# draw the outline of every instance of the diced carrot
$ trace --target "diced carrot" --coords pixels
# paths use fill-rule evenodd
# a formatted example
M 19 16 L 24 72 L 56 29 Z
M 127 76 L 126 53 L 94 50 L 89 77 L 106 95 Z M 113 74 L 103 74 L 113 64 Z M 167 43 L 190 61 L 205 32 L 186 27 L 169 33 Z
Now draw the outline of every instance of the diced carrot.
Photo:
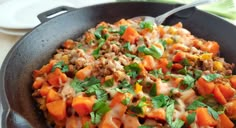
M 51 88 L 47 82 L 44 82 L 42 86 L 39 91 L 42 97 L 45 96 L 47 96 L 49 91 Z
M 33 84 L 33 88 L 36 89 L 37 89 L 41 88 L 43 84 L 45 81 L 42 77 L 37 77 Z
M 139 63 L 139 67 L 141 70 L 140 74 L 144 76 L 146 76 L 148 72 L 147 71 L 142 63 Z
M 189 50 L 190 48 L 185 45 L 181 43 L 175 43 L 175 45 L 174 43 L 170 49 L 170 53 L 173 53 L 178 50 L 181 51 L 185 52 Z
M 180 51 L 181 52 L 177 52 L 173 57 L 173 62 L 177 62 L 178 63 L 182 61 L 186 56 L 186 54 L 185 53 Z
M 83 80 L 91 75 L 92 70 L 92 66 L 88 66 L 84 67 L 84 68 L 79 70 L 79 71 L 76 72 L 76 76 L 79 80 Z
M 182 28 L 183 26 L 184 25 L 180 22 L 179 22 L 174 25 L 172 25 L 178 28 Z
M 63 47 L 66 49 L 70 49 L 74 48 L 76 44 L 75 43 L 73 40 L 69 39 L 67 40 L 63 43 Z
M 85 35 L 85 42 L 88 43 L 94 40 L 95 38 L 94 34 L 90 32 L 86 32 Z
M 161 39 L 165 34 L 165 32 L 163 26 L 159 25 L 157 28 L 159 31 L 159 35 Z
M 208 112 L 207 108 L 200 107 L 196 109 L 196 114 L 198 127 L 199 125 L 200 127 L 203 126 L 215 126 L 217 125 L 217 121 L 213 119 L 213 118 Z
M 148 70 L 152 70 L 156 67 L 156 63 L 154 59 L 151 55 L 145 55 L 143 58 L 143 59 L 142 63 L 145 69 Z
M 50 89 L 47 95 L 46 99 L 47 103 L 52 102 L 58 100 L 62 99 L 60 98 L 62 97 L 58 94 L 60 93 L 57 93 L 54 89 Z
M 168 66 L 168 62 L 167 58 L 160 58 L 157 62 L 157 69 L 160 69 L 161 68 L 163 73 L 166 73 L 168 71 L 167 64 Z
M 34 70 L 33 73 L 33 77 L 35 78 L 46 73 L 49 73 L 51 70 L 53 66 L 53 61 L 49 62 L 51 63 L 45 65 L 39 70 Z
M 114 96 L 112 100 L 111 99 L 110 107 L 113 107 L 118 104 L 122 102 L 122 99 L 123 101 L 126 97 L 125 94 L 118 92 L 114 95 Z
M 173 68 L 176 72 L 177 71 L 184 68 L 183 65 L 182 65 L 179 63 L 174 63 L 172 66 L 172 70 Z
M 236 119 L 236 100 L 232 100 L 234 101 L 231 101 L 227 103 L 224 105 L 226 109 L 226 113 L 229 118 Z
M 233 128 L 234 127 L 234 123 L 228 118 L 226 114 L 223 113 L 219 115 L 219 118 L 217 128 Z
M 65 119 L 66 115 L 66 102 L 62 100 L 57 100 L 53 102 L 51 102 L 46 104 L 46 106 L 48 110 L 48 111 L 52 117 L 53 117 L 57 120 L 61 120 Z
M 62 69 L 56 68 L 54 72 L 49 73 L 47 77 L 49 83 L 54 86 L 60 86 L 60 82 L 65 83 L 66 82 L 68 78 L 67 78 L 66 74 L 62 73 L 61 70 Z
M 227 100 L 228 100 L 232 97 L 234 96 L 235 92 L 235 90 L 230 86 L 219 84 L 221 85 L 218 85 L 219 88 L 221 92 L 225 98 Z
M 100 22 L 96 27 L 96 28 L 100 26 L 102 26 L 107 27 L 108 25 L 109 24 L 104 21 Z
M 198 48 L 199 50 L 200 48 L 203 44 L 203 42 L 198 39 L 193 39 L 193 43 L 192 41 L 194 47 Z
M 113 113 L 111 110 L 109 111 L 103 116 L 102 120 L 99 125 L 98 128 L 119 128 L 121 125 L 121 120 L 118 118 L 113 116 L 115 115 L 111 113 Z
M 129 22 L 127 20 L 123 19 L 120 20 L 115 23 L 114 24 L 118 26 L 123 25 L 129 25 Z
M 183 79 L 184 78 L 175 77 L 177 78 L 171 78 L 171 82 L 172 86 L 177 88 L 180 84 Z
M 148 28 L 144 28 L 146 29 L 142 29 L 140 33 L 141 35 L 145 35 L 151 32 L 152 31 Z
M 135 43 L 135 41 L 139 35 L 137 31 L 133 28 L 131 27 L 127 27 L 124 33 L 121 38 L 125 40 L 126 41 L 130 42 L 131 43 Z
M 91 111 L 92 113 L 92 108 L 95 101 L 95 98 L 93 97 L 86 97 L 82 96 L 78 96 L 74 98 L 73 97 L 72 106 L 77 113 L 81 116 L 83 116 L 88 115 Z
M 225 98 L 218 87 L 219 86 L 215 87 L 214 91 L 213 92 L 215 98 L 219 103 L 223 105 L 227 103 L 226 99 Z
M 67 118 L 66 121 L 66 128 L 76 128 L 84 126 L 82 124 L 81 126 L 80 119 L 80 118 L 73 115 L 72 116 Z
M 157 108 L 159 109 L 155 109 L 152 111 L 147 113 L 146 115 L 148 118 L 152 118 L 156 120 L 166 120 L 166 115 L 165 117 L 166 114 L 164 108 Z
M 203 79 L 202 77 L 198 79 L 196 83 L 197 89 L 200 94 L 203 95 L 211 94 L 213 91 L 215 87 L 215 84 L 212 82 L 206 82 L 208 81 L 204 80 L 204 77 Z
M 207 41 L 209 42 L 205 42 L 201 47 L 201 50 L 208 52 L 213 53 L 213 55 L 217 55 L 219 53 L 219 49 L 220 47 L 218 43 L 214 41 Z
M 235 90 L 236 88 L 236 75 L 232 75 L 234 76 L 230 77 L 230 81 L 231 85 Z

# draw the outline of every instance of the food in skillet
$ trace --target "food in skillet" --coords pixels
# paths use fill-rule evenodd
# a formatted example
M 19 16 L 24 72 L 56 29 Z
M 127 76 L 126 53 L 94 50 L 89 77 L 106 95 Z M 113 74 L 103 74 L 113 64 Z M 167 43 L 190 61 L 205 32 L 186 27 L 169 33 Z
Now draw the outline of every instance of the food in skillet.
M 33 86 L 34 91 L 32 95 L 36 100 L 46 119 L 49 125 L 56 127 L 77 128 L 77 127 L 88 128 L 154 128 L 167 127 L 165 128 L 198 127 L 233 128 L 236 117 L 236 98 L 235 94 L 236 84 L 236 76 L 232 75 L 233 65 L 224 61 L 224 58 L 219 57 L 219 46 L 217 42 L 213 41 L 208 41 L 195 37 L 187 30 L 183 28 L 181 23 L 171 26 L 158 26 L 149 22 L 138 20 L 134 21 L 121 19 L 121 20 L 113 24 L 102 22 L 94 28 L 90 29 L 81 37 L 77 40 L 66 40 L 61 47 L 49 62 L 40 69 L 33 72 L 34 81 Z

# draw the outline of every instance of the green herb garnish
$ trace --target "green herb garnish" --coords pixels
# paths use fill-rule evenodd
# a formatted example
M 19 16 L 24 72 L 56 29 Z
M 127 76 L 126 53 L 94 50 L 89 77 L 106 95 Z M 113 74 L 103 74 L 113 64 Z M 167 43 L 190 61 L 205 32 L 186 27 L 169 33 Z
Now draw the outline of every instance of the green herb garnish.
M 127 26 L 122 26 L 124 25 L 120 26 L 120 29 L 119 34 L 122 35 L 123 35 L 125 31 L 127 28 Z
M 127 74 L 133 78 L 136 78 L 140 72 L 141 70 L 138 64 L 137 63 L 133 63 L 131 64 L 124 67 L 124 68 Z
M 95 30 L 94 34 L 97 39 L 103 38 L 102 37 L 102 30 L 106 27 L 102 26 L 100 26 Z
M 125 43 L 123 47 L 127 50 L 130 51 L 132 51 L 131 47 L 130 42 L 126 42 L 128 43 Z
M 99 100 L 93 105 L 93 112 L 90 113 L 92 123 L 95 124 L 99 124 L 102 118 L 110 109 L 109 105 L 107 105 L 109 104 L 105 102 L 107 101 Z
M 188 124 L 191 124 L 195 121 L 196 113 L 194 112 L 190 114 L 188 114 L 187 119 Z
M 139 24 L 140 26 L 140 28 L 144 29 L 148 28 L 146 29 L 153 30 L 153 26 L 154 24 L 152 22 L 148 21 L 143 21 Z
M 62 69 L 60 70 L 63 72 L 68 72 L 69 70 L 69 69 L 68 65 L 63 62 L 65 61 L 61 61 L 59 62 L 58 62 L 53 66 L 51 71 L 54 72 L 56 68 Z
M 203 78 L 208 82 L 210 82 L 222 76 L 223 75 L 218 74 L 214 73 L 216 74 L 211 74 L 203 75 Z
M 143 53 L 147 55 L 150 55 L 157 59 L 159 59 L 163 54 L 163 53 L 160 48 L 157 47 L 153 45 L 149 48 L 147 48 L 147 47 L 143 45 L 143 46 L 138 47 L 138 51 Z

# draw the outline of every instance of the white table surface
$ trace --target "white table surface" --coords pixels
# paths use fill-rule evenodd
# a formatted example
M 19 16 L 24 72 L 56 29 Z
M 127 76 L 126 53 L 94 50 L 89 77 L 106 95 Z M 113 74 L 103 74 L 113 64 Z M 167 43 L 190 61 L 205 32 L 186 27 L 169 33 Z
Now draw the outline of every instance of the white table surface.
M 13 46 L 21 37 L 19 36 L 14 36 L 8 35 L 1 33 L 0 34 L 0 68 L 2 64 L 4 60 L 4 59 L 9 51 Z M 83 0 L 73 0 L 71 1 L 76 1 L 78 4 L 78 1 L 80 6 L 92 5 L 94 2 L 97 3 L 109 2 L 112 1 L 112 2 L 115 0 L 99 0 L 99 2 L 97 2 L 94 0 L 86 0 L 86 2 Z M 2 112 L 2 107 L 0 104 L 0 116 Z M 0 0 L 0 5 L 3 1 L 5 0 Z M 236 26 L 236 21 L 234 21 L 234 22 Z M 1 120 L 1 115 L 0 117 L 0 122 Z M 1 128 L 1 124 L 0 127 Z

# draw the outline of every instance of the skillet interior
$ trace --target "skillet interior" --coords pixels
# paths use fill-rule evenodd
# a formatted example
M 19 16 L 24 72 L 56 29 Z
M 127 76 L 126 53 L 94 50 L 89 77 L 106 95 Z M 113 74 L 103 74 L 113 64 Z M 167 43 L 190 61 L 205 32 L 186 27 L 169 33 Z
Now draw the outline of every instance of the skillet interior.
M 83 8 L 64 14 L 44 23 L 36 28 L 20 40 L 11 50 L 7 56 L 3 64 L 0 75 L 1 95 L 4 111 L 2 123 L 2 127 L 13 127 L 17 128 L 22 127 L 47 127 L 43 116 L 36 107 L 31 95 L 32 91 L 31 89 L 32 79 L 31 75 L 33 70 L 37 69 L 48 62 L 57 47 L 58 48 L 63 41 L 69 38 L 76 38 L 89 28 L 93 27 L 101 21 L 114 22 L 122 18 L 128 18 L 141 15 L 146 15 L 155 16 L 163 13 L 173 8 L 175 6 L 172 5 L 153 3 L 134 2 L 132 3 L 118 3 L 99 5 Z M 188 17 L 184 14 L 178 13 L 178 16 L 172 16 L 168 18 L 165 24 L 169 25 L 177 23 L 179 21 L 183 22 L 184 27 L 191 31 L 195 35 L 201 38 L 218 41 L 221 46 L 221 56 L 225 57 L 228 62 L 236 63 L 236 50 L 233 49 L 236 47 L 235 41 L 236 27 L 214 16 L 194 9 L 188 11 Z

